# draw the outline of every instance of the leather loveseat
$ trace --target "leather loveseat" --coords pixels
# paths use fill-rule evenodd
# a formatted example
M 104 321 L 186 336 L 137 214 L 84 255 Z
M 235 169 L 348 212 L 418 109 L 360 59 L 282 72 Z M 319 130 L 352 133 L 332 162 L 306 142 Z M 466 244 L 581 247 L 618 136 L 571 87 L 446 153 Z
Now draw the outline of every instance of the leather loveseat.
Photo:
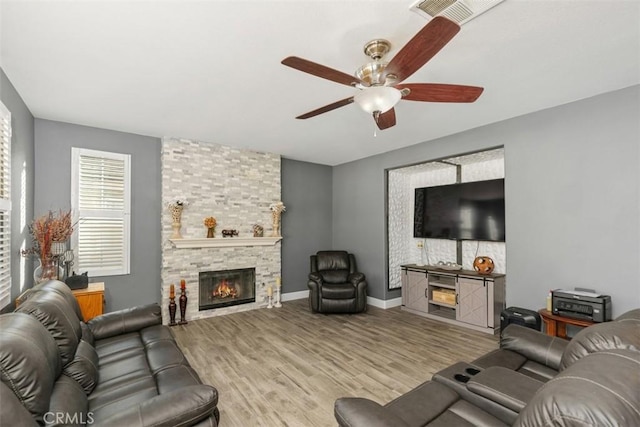
M 0 425 L 15 426 L 59 425 L 96 426 L 218 426 L 217 389 L 203 384 L 178 347 L 169 329 L 161 324 L 160 308 L 156 303 L 110 313 L 95 318 L 84 324 L 78 304 L 68 287 L 62 282 L 50 281 L 33 289 L 28 298 L 14 312 L 0 316 L 0 369 L 2 381 L 0 385 Z
M 571 341 L 563 341 L 517 325 L 509 325 L 503 332 L 501 348 L 470 363 L 459 362 L 435 374 L 432 379 L 383 406 L 369 399 L 357 398 L 341 398 L 336 401 L 334 410 L 337 421 L 341 427 L 496 426 L 640 426 L 640 314 L 640 310 L 633 310 L 610 322 L 594 325 L 580 331 Z

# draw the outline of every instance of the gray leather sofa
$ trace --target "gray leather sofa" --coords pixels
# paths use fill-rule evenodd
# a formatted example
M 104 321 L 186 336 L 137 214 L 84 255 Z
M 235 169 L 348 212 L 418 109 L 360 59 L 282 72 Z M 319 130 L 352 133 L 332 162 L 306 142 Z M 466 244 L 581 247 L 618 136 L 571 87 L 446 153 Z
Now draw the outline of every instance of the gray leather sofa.
M 472 426 L 640 426 L 640 317 L 640 310 L 633 310 L 619 317 L 615 321 L 594 325 L 582 330 L 570 341 L 549 337 L 539 332 L 516 325 L 509 325 L 503 332 L 500 348 L 470 363 L 459 362 L 435 374 L 432 379 L 383 406 L 371 400 L 359 398 L 341 398 L 336 401 L 334 410 L 336 419 L 341 427 Z
M 0 369 L 2 381 L 0 385 L 0 426 L 70 425 L 85 426 L 218 426 L 217 389 L 203 384 L 178 347 L 169 329 L 161 324 L 160 307 L 156 304 L 147 305 L 110 313 L 94 318 L 86 324 L 82 321 L 79 306 L 69 288 L 62 282 L 50 281 L 34 289 L 14 313 L 0 315 Z
M 359 313 L 367 310 L 367 284 L 364 274 L 357 271 L 355 256 L 345 251 L 320 251 L 315 255 L 310 256 L 310 271 L 308 284 L 309 290 L 309 304 L 312 312 L 327 313 Z

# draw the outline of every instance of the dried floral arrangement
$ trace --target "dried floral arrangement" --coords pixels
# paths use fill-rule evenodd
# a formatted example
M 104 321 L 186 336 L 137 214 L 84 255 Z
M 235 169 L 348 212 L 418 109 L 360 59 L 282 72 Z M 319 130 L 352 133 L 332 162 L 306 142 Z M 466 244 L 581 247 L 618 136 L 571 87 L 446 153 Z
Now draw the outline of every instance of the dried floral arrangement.
M 207 217 L 204 219 L 204 223 L 205 227 L 209 228 L 213 228 L 216 226 L 217 222 L 215 218 L 213 217 Z
M 61 211 L 57 215 L 50 211 L 44 215 L 33 220 L 32 224 L 28 227 L 33 241 L 33 247 L 22 251 L 21 252 L 23 256 L 37 254 L 42 260 L 51 257 L 51 244 L 54 242 L 66 242 L 70 237 L 74 230 L 74 225 L 72 221 L 71 211 Z

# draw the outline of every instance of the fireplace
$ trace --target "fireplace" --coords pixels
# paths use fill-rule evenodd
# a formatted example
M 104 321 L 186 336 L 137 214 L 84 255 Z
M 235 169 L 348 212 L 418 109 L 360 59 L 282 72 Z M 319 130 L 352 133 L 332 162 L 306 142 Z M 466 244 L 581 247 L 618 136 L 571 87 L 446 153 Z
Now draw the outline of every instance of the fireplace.
M 255 268 L 248 268 L 246 269 L 223 270 L 217 271 L 207 271 L 199 273 L 199 311 L 255 302 Z

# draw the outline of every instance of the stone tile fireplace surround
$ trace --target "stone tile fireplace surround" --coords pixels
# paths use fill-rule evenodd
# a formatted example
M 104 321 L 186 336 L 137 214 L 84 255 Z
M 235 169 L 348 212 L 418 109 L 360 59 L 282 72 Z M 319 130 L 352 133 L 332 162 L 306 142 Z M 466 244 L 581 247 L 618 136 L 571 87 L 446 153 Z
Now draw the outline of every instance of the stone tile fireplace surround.
M 224 238 L 225 243 L 236 238 L 237 246 L 208 247 L 212 245 L 193 243 L 178 247 L 170 241 L 171 230 L 171 216 L 167 208 L 163 210 L 162 225 L 162 261 L 161 284 L 163 319 L 168 324 L 169 287 L 172 283 L 176 285 L 176 304 L 180 293 L 179 284 L 181 279 L 185 280 L 188 299 L 186 320 L 192 320 L 266 307 L 267 286 L 275 283 L 276 278 L 281 276 L 281 243 L 274 238 L 267 244 L 263 240 L 259 246 L 254 245 L 252 226 L 257 223 L 264 227 L 264 236 L 270 236 L 272 231 L 270 205 L 281 200 L 280 155 L 243 150 L 211 143 L 175 138 L 163 138 L 161 158 L 162 188 L 162 201 L 164 207 L 177 200 L 186 200 L 187 205 L 182 214 L 182 235 L 185 240 L 204 238 L 207 231 L 203 224 L 204 217 L 213 216 L 217 221 L 215 239 L 223 239 L 221 231 L 225 229 L 238 229 L 239 237 Z M 255 269 L 255 302 L 199 311 L 199 277 L 201 272 L 227 270 L 248 269 Z

